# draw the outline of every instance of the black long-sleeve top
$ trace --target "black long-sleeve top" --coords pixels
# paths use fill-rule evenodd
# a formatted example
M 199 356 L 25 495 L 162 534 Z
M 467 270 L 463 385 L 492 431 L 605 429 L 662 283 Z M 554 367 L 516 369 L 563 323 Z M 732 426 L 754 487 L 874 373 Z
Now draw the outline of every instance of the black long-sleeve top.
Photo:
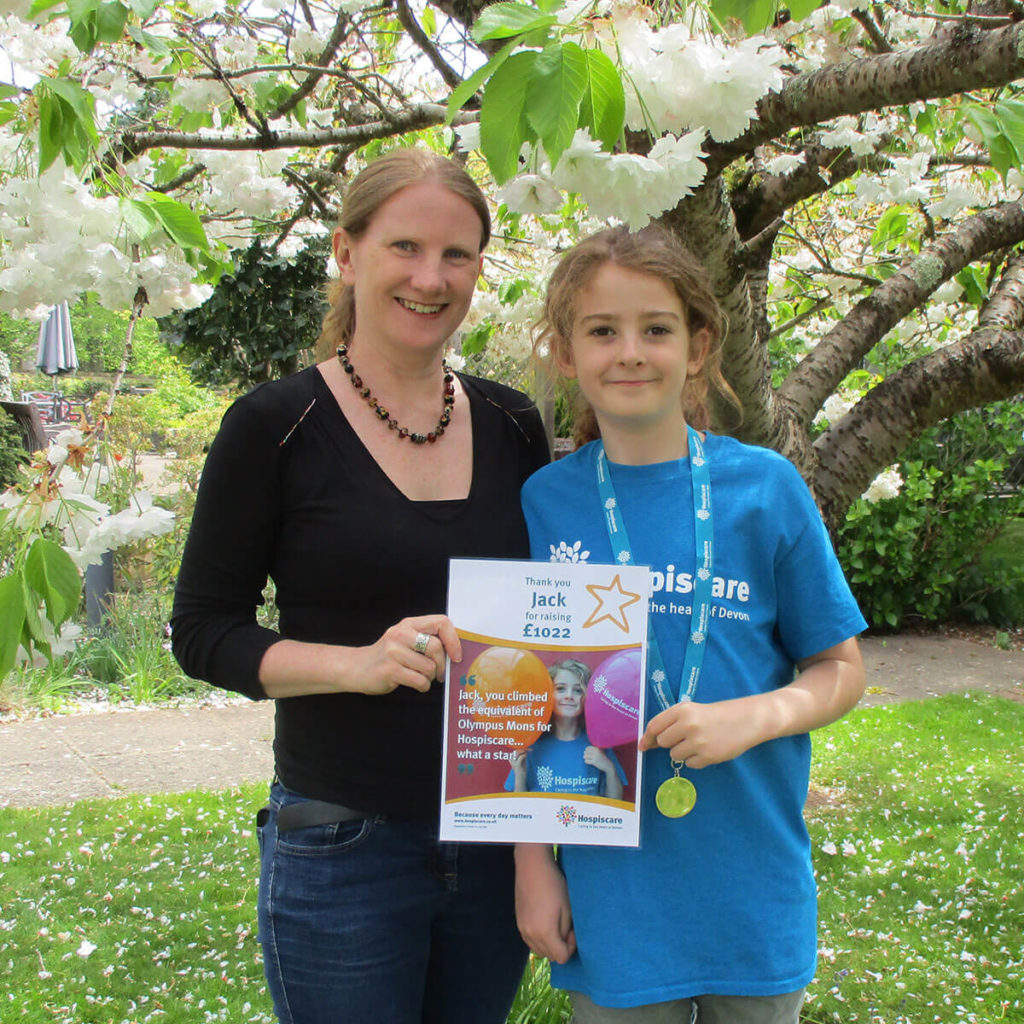
M 448 501 L 410 501 L 386 476 L 349 425 L 317 368 L 310 368 L 286 379 L 260 386 L 230 407 L 209 452 L 178 580 L 171 623 L 174 655 L 188 674 L 259 700 L 266 697 L 257 675 L 265 651 L 281 638 L 357 646 L 374 643 L 390 625 L 407 616 L 445 611 L 449 557 L 527 558 L 530 550 L 519 503 L 520 484 L 549 458 L 540 416 L 525 395 L 492 381 L 459 375 L 470 405 L 473 439 L 473 479 L 468 499 Z M 436 682 L 426 694 L 403 687 L 384 697 L 347 693 L 278 699 L 274 747 L 277 774 L 285 786 L 311 797 L 370 811 L 425 818 L 436 817 L 440 790 L 442 683 Z M 254 616 L 268 575 L 276 585 L 280 633 L 260 627 Z

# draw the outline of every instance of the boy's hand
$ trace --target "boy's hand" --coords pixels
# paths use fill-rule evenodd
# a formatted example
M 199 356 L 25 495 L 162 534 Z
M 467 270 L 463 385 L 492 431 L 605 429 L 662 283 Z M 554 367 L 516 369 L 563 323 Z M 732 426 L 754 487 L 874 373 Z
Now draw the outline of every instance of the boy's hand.
M 534 953 L 559 963 L 566 963 L 577 950 L 565 877 L 555 862 L 552 847 L 535 844 L 518 844 L 515 851 L 516 869 L 515 893 L 517 922 L 522 938 Z
M 639 750 L 644 751 L 658 747 L 668 748 L 673 761 L 686 761 L 687 767 L 698 769 L 735 758 L 760 741 L 752 708 L 737 700 L 728 700 L 708 704 L 681 702 L 652 718 L 639 744 Z

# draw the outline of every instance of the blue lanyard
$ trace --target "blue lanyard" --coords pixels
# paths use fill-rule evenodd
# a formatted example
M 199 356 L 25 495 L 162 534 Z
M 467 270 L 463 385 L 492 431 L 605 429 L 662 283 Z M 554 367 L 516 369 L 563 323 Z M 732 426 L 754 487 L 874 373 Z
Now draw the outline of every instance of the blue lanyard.
M 713 525 L 711 501 L 710 471 L 704 447 L 697 432 L 687 424 L 691 470 L 695 541 L 695 565 L 692 610 L 683 670 L 677 693 L 673 694 L 652 626 L 648 624 L 648 681 L 662 708 L 666 710 L 677 702 L 694 700 L 703 664 L 711 620 L 713 579 Z M 603 444 L 598 442 L 596 448 L 596 466 L 597 484 L 605 517 L 605 525 L 618 564 L 633 564 L 633 554 L 611 479 Z

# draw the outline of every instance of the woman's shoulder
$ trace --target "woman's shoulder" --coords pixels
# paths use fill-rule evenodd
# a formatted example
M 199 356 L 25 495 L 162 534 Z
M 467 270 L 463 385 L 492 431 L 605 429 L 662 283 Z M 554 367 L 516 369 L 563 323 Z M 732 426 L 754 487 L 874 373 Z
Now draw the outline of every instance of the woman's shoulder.
M 471 401 L 477 401 L 486 422 L 492 422 L 496 425 L 514 423 L 518 435 L 526 441 L 530 449 L 543 453 L 533 459 L 534 465 L 546 460 L 548 448 L 542 420 L 534 401 L 526 394 L 508 385 L 493 380 L 459 372 L 458 376 Z
M 536 411 L 535 403 L 529 396 L 515 388 L 501 382 L 458 371 L 457 376 L 469 393 L 475 393 L 486 400 L 496 404 L 509 413 L 525 413 Z
M 224 415 L 218 435 L 221 446 L 231 443 L 252 444 L 259 446 L 264 443 L 276 446 L 315 403 L 316 395 L 316 368 L 310 367 L 284 378 L 262 383 L 234 401 Z
M 317 371 L 315 367 L 309 367 L 286 377 L 261 383 L 235 400 L 229 408 L 227 415 L 231 417 L 264 421 L 270 424 L 287 420 L 291 423 L 316 397 Z

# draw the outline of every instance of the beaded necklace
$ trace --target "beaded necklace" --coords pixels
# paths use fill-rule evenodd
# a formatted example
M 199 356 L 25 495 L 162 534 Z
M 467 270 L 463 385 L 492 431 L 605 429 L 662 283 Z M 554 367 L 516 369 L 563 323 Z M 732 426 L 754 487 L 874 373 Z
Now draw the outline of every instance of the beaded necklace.
M 336 351 L 342 368 L 359 394 L 370 406 L 379 418 L 388 425 L 389 429 L 395 431 L 400 439 L 408 439 L 414 444 L 434 443 L 441 437 L 451 420 L 455 398 L 454 375 L 446 360 L 442 357 L 443 383 L 443 410 L 440 418 L 433 431 L 426 434 L 416 433 L 399 424 L 371 393 L 355 370 L 348 356 L 347 346 L 339 345 Z

